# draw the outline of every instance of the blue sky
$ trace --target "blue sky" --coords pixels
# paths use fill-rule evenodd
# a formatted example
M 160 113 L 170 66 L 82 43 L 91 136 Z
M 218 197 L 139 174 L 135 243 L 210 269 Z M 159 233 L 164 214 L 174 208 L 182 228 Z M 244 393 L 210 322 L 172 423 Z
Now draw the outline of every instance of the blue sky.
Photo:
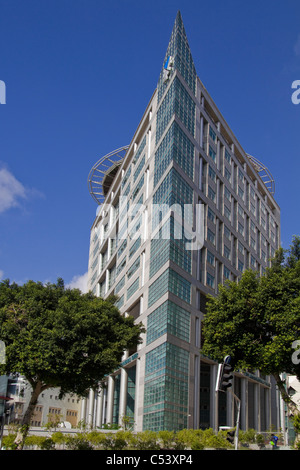
M 292 82 L 300 79 L 300 2 L 296 0 L 271 0 L 244 2 L 237 0 L 217 0 L 213 2 L 165 0 L 140 1 L 132 0 L 105 1 L 95 0 L 0 0 L 0 79 L 6 83 L 6 105 L 0 105 L 0 279 L 8 278 L 20 283 L 29 279 L 54 282 L 61 276 L 67 285 L 83 279 L 88 267 L 89 233 L 97 208 L 88 191 L 87 180 L 90 169 L 100 157 L 130 142 L 155 88 L 177 11 L 181 12 L 198 75 L 206 87 L 246 152 L 261 160 L 271 170 L 276 182 L 276 197 L 282 212 L 282 246 L 287 249 L 294 234 L 300 234 L 299 209 L 299 191 L 300 105 L 292 104 Z

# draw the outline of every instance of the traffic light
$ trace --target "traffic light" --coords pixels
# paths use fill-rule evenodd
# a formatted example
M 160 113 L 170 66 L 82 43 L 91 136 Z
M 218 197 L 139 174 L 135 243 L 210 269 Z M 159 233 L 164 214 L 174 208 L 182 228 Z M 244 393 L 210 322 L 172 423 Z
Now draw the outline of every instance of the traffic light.
M 220 389 L 221 391 L 225 391 L 232 386 L 233 373 L 233 368 L 230 364 L 231 358 L 230 356 L 225 356 L 221 371 L 220 382 Z
M 232 444 L 234 443 L 235 431 L 236 430 L 231 430 L 227 432 L 227 438 L 226 436 L 227 441 L 228 441 Z

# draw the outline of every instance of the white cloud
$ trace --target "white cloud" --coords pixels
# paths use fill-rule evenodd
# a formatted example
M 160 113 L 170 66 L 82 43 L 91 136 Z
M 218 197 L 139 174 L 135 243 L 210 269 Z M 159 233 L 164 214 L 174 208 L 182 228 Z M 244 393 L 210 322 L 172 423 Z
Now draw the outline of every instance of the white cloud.
M 0 269 L 0 279 L 1 281 L 4 277 L 4 271 Z
M 75 288 L 80 289 L 82 293 L 87 293 L 88 271 L 82 275 L 75 275 L 72 279 L 69 284 L 66 285 L 67 288 L 71 288 L 71 289 Z
M 36 197 L 40 198 L 44 197 L 44 194 L 38 190 L 34 188 L 27 188 L 19 181 L 16 178 L 5 166 L 1 161 L 0 164 L 0 214 L 14 207 L 19 207 L 22 200 L 30 199 Z
M 27 192 L 25 188 L 14 176 L 10 171 L 5 168 L 1 168 L 0 171 L 0 213 L 1 213 L 11 208 L 19 205 L 19 199 L 27 199 Z

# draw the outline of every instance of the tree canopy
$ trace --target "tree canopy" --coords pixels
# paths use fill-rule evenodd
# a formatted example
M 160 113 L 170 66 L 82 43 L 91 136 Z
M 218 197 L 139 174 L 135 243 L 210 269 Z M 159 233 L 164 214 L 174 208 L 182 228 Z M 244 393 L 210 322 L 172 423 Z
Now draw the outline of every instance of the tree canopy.
M 103 377 L 118 368 L 125 350 L 136 346 L 139 342 L 143 327 L 139 324 L 135 324 L 133 318 L 121 315 L 115 304 L 116 298 L 103 299 L 95 296 L 91 293 L 82 294 L 78 289 L 66 289 L 60 278 L 56 284 L 44 284 L 40 282 L 29 281 L 22 285 L 18 285 L 7 280 L 0 282 L 0 339 L 5 343 L 5 363 L 0 366 L 0 374 L 19 373 L 29 381 L 33 389 L 32 400 L 24 417 L 24 424 L 29 424 L 31 415 L 39 394 L 47 388 L 60 388 L 60 397 L 69 392 L 83 397 L 88 390 L 96 388 Z
M 300 381 L 300 246 L 299 237 L 295 237 L 289 250 L 278 250 L 271 266 L 262 277 L 255 272 L 250 270 L 245 271 L 238 282 L 231 281 L 219 286 L 219 294 L 215 297 L 210 297 L 207 306 L 207 312 L 203 321 L 203 333 L 204 341 L 202 352 L 220 362 L 227 355 L 231 356 L 233 365 L 237 369 L 258 369 L 264 374 L 273 375 L 282 394 L 292 413 L 299 412 L 292 400 L 288 397 L 280 375 L 284 373 L 295 375 Z

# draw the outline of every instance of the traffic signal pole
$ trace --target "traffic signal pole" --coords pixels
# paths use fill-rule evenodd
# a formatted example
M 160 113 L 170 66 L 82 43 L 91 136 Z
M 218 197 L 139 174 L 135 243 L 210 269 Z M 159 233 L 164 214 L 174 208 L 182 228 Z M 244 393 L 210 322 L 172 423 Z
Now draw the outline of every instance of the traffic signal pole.
M 2 449 L 2 445 L 3 435 L 5 423 L 5 417 L 7 413 L 7 405 L 11 400 L 11 398 L 6 396 L 0 396 L 0 403 L 2 406 L 1 407 L 2 409 L 0 413 L 0 450 Z M 3 401 L 3 405 L 1 402 L 2 400 Z
M 231 392 L 235 401 L 236 401 L 237 407 L 237 412 L 236 427 L 235 436 L 234 438 L 235 450 L 238 450 L 238 442 L 239 432 L 240 416 L 241 400 L 231 391 Z
M 222 366 L 222 364 L 219 364 L 218 367 L 217 377 L 216 381 L 215 392 L 215 411 L 214 415 L 215 419 L 215 430 L 218 431 L 219 427 L 219 386 L 221 374 Z
M 232 395 L 237 407 L 237 411 L 236 428 L 234 436 L 234 442 L 235 450 L 238 450 L 238 439 L 239 433 L 240 417 L 241 401 L 230 388 L 232 387 L 233 369 L 230 364 L 231 358 L 230 356 L 226 356 L 222 364 L 219 364 L 216 382 L 215 393 L 215 402 L 216 406 L 215 419 L 215 426 L 217 431 L 219 429 L 218 412 L 218 397 L 219 392 L 226 392 L 228 388 Z

